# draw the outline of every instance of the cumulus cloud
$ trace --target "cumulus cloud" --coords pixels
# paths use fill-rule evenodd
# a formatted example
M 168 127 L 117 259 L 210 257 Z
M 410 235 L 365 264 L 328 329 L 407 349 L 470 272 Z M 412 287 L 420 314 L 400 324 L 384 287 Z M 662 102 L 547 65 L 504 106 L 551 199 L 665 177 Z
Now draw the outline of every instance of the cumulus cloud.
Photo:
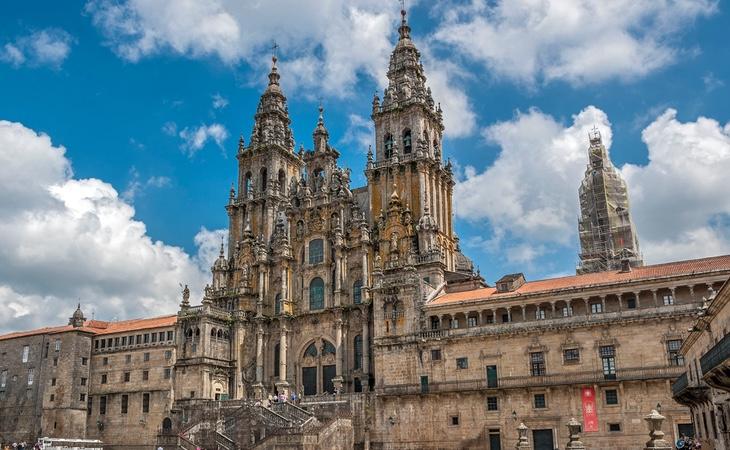
M 358 151 L 363 154 L 367 152 L 368 147 L 373 144 L 374 128 L 373 122 L 369 119 L 357 114 L 350 114 L 348 118 L 348 125 L 341 141 L 344 144 L 355 146 Z
M 181 130 L 178 134 L 183 141 L 181 148 L 191 157 L 205 146 L 208 141 L 212 140 L 218 147 L 222 148 L 223 143 L 229 135 L 227 129 L 222 125 L 217 123 L 206 125 L 205 124 L 191 128 L 187 127 Z
M 212 105 L 214 109 L 222 109 L 226 107 L 229 103 L 228 99 L 222 96 L 218 93 L 217 93 L 212 96 Z
M 191 257 L 183 249 L 154 240 L 147 234 L 145 225 L 134 218 L 134 208 L 120 197 L 112 186 L 99 179 L 75 179 L 64 148 L 53 144 L 48 136 L 30 129 L 19 123 L 0 121 L 0 261 L 0 306 L 10 313 L 0 317 L 0 332 L 66 322 L 79 298 L 86 314 L 102 319 L 139 317 L 173 312 L 180 300 L 179 282 L 189 284 L 194 298 L 200 298 L 204 284 L 209 280 L 207 250 Z
M 516 115 L 512 120 L 495 124 L 482 131 L 486 140 L 500 147 L 500 154 L 493 164 L 479 173 L 474 167 L 465 167 L 464 176 L 455 187 L 455 211 L 458 216 L 474 223 L 487 222 L 493 232 L 490 239 L 469 239 L 464 244 L 499 256 L 511 263 L 528 264 L 555 251 L 577 251 L 577 218 L 579 211 L 577 191 L 586 166 L 587 133 L 595 124 L 601 132 L 605 146 L 610 149 L 612 138 L 611 125 L 605 113 L 593 105 L 572 117 L 572 124 L 566 125 L 535 109 Z M 730 169 L 730 124 L 722 125 L 715 120 L 702 117 L 693 122 L 682 123 L 676 119 L 676 110 L 668 109 L 643 130 L 642 137 L 648 151 L 648 165 L 626 164 L 621 170 L 628 184 L 632 212 L 645 262 L 654 263 L 730 252 L 730 188 L 721 175 Z
M 718 9 L 716 0 L 666 0 L 642 2 L 631 0 L 617 0 L 609 2 L 598 0 L 500 0 L 493 2 L 473 0 L 465 3 L 448 2 L 436 7 L 444 19 L 434 37 L 439 42 L 467 57 L 481 63 L 495 76 L 509 79 L 528 85 L 555 80 L 566 80 L 573 83 L 591 83 L 614 79 L 630 79 L 644 76 L 673 63 L 684 50 L 677 41 L 677 34 L 697 19 L 714 14 Z
M 139 172 L 134 166 L 130 170 L 130 179 L 126 187 L 121 196 L 123 200 L 131 204 L 137 196 L 144 194 L 147 189 L 152 188 L 161 188 L 170 186 L 171 182 L 170 178 L 165 176 L 153 176 L 149 177 L 145 180 L 141 179 Z
M 15 38 L 15 42 L 9 42 L 0 47 L 0 60 L 11 65 L 16 68 L 25 65 L 33 67 L 46 66 L 56 69 L 60 68 L 63 63 L 70 53 L 73 40 L 72 36 L 62 29 L 48 28 Z
M 187 0 L 173 3 L 148 0 L 128 0 L 124 1 L 90 0 L 85 8 L 94 23 L 105 36 L 107 44 L 121 57 L 132 62 L 166 52 L 194 58 L 215 57 L 230 65 L 245 63 L 251 65 L 259 75 L 251 82 L 264 82 L 272 43 L 275 38 L 282 54 L 279 63 L 283 87 L 290 92 L 295 90 L 310 98 L 323 94 L 337 98 L 350 97 L 362 76 L 375 81 L 381 89 L 385 87 L 389 55 L 392 50 L 399 17 L 397 2 L 384 2 L 380 0 L 322 0 L 314 7 L 309 3 L 296 0 L 282 0 L 266 2 L 240 2 L 232 0 Z M 463 89 L 453 82 L 457 75 L 457 65 L 428 56 L 427 64 L 436 100 L 443 102 L 447 134 L 452 137 L 464 136 L 475 130 L 475 117 Z

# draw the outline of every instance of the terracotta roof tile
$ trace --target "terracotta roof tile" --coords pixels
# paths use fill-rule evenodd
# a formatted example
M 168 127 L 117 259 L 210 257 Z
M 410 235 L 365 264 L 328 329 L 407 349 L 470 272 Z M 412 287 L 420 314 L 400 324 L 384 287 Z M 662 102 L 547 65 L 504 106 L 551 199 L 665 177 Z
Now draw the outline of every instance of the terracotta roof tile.
M 5 340 L 24 337 L 47 334 L 54 334 L 73 331 L 80 331 L 100 335 L 156 328 L 175 325 L 177 317 L 176 314 L 158 317 L 111 322 L 95 320 L 89 320 L 85 322 L 83 327 L 75 328 L 69 325 L 50 327 L 45 327 L 32 330 L 8 333 L 4 335 L 0 335 L 0 341 Z
M 514 291 L 510 292 L 500 293 L 493 287 L 460 292 L 448 293 L 441 295 L 428 304 L 432 306 L 441 305 L 457 302 L 483 300 L 493 298 L 508 298 L 516 295 L 535 294 L 547 292 L 645 280 L 676 276 L 723 271 L 730 271 L 730 255 L 674 262 L 633 268 L 631 272 L 621 272 L 615 271 L 594 273 L 533 281 L 529 281 Z

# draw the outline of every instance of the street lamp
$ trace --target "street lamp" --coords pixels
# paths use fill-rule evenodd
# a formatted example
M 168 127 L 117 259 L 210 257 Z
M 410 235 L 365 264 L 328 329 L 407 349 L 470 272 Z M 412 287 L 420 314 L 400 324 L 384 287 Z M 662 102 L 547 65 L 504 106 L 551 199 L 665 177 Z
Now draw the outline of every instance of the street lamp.
M 512 417 L 513 421 L 517 421 L 517 414 L 515 410 L 513 410 L 512 415 Z
M 659 401 L 656 406 L 656 410 L 660 415 L 661 413 L 661 404 Z

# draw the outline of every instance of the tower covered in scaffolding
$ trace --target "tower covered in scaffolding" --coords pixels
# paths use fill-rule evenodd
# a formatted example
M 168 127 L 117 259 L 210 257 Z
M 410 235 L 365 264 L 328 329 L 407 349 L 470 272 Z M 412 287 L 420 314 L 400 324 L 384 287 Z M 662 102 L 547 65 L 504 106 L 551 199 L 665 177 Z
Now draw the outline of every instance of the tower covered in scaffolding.
M 626 184 L 610 160 L 599 131 L 594 128 L 589 134 L 588 163 L 584 178 L 579 189 L 579 194 L 581 214 L 579 219 L 580 259 L 577 269 L 577 274 L 614 270 L 630 270 L 630 268 L 643 265 L 635 228 L 630 215 L 628 192 Z

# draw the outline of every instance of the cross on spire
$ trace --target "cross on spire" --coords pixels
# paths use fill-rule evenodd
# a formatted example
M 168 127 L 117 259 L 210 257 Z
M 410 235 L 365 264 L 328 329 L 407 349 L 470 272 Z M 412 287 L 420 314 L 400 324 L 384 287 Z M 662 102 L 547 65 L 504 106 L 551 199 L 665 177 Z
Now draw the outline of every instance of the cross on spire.
M 279 46 L 277 42 L 274 39 L 272 42 L 271 52 L 272 50 L 272 59 L 276 60 L 278 55 Z

